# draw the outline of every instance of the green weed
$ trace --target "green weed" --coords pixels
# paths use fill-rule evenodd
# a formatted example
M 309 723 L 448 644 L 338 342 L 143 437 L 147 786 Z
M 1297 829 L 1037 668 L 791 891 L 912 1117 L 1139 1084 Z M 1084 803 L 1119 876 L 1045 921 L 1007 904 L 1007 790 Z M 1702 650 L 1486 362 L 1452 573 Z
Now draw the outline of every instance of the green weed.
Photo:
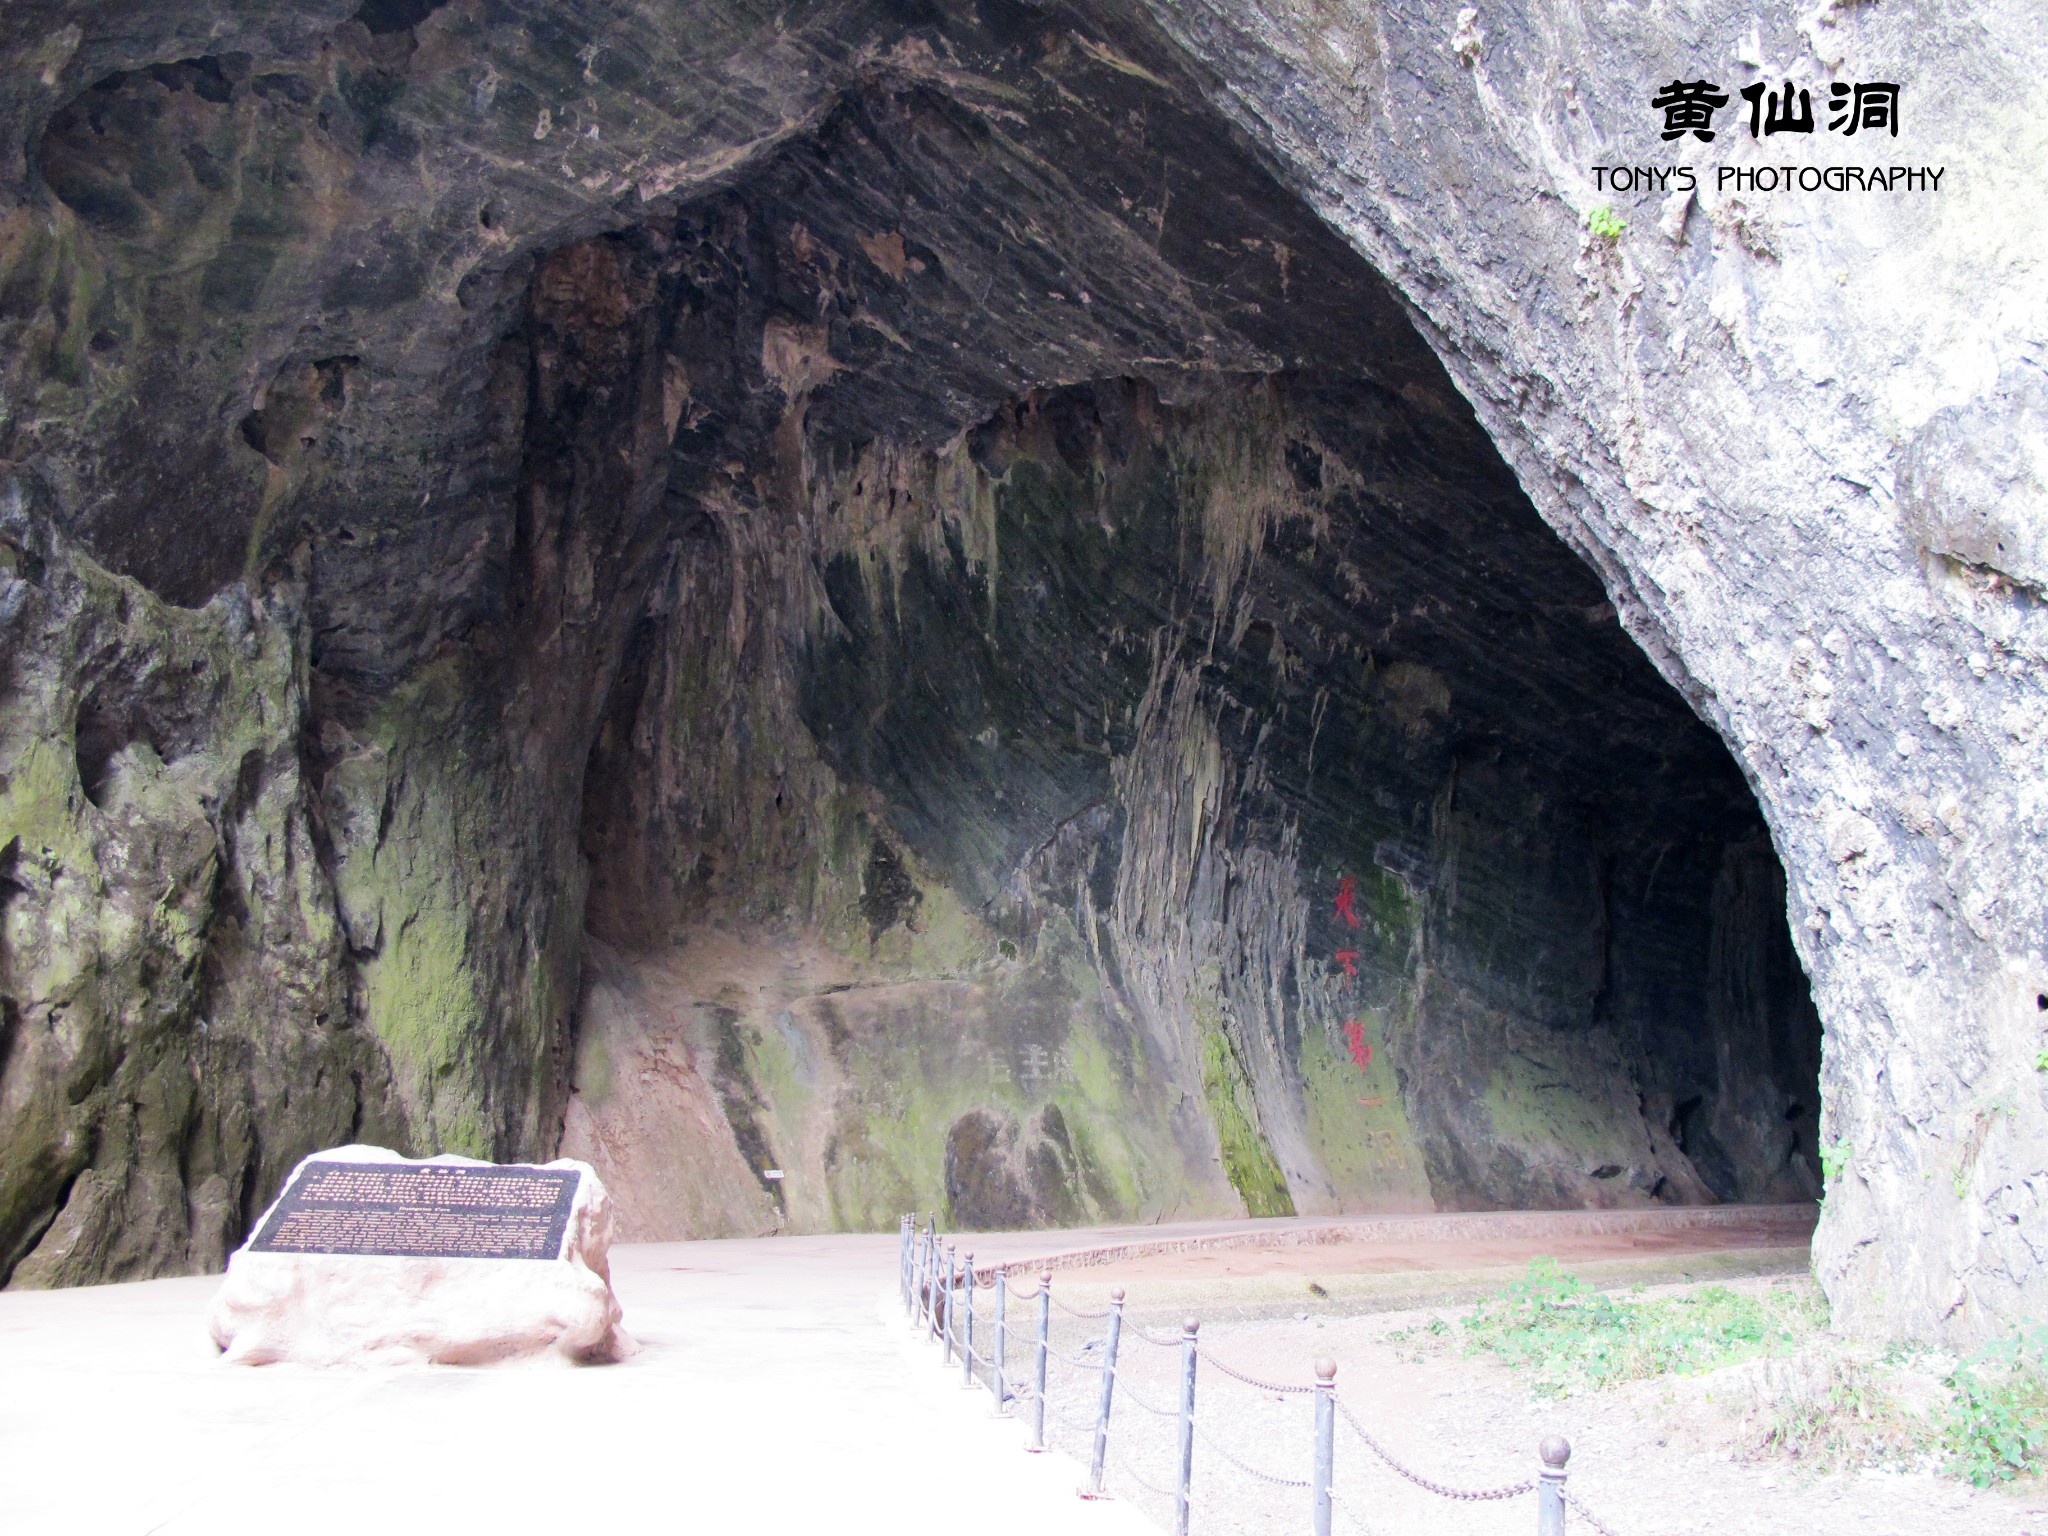
M 1754 1401 L 1741 1438 L 1744 1451 L 1753 1458 L 1794 1460 L 1813 1473 L 1872 1467 L 1912 1468 L 1937 1464 L 1928 1417 L 1900 1396 L 1900 1369 L 1910 1362 L 1889 1355 L 1877 1361 L 1830 1340 L 1818 1342 L 1795 1358 L 1768 1363 L 1752 1387 Z
M 1761 1355 L 1787 1353 L 1825 1324 L 1824 1305 L 1810 1286 L 1781 1287 L 1764 1293 L 1739 1293 L 1721 1285 L 1659 1298 L 1616 1298 L 1591 1288 L 1546 1257 L 1533 1260 L 1526 1275 L 1477 1305 L 1463 1324 L 1466 1352 L 1490 1355 L 1527 1379 L 1538 1394 L 1564 1395 L 1661 1375 L 1705 1372 Z
M 1586 216 L 1586 227 L 1594 236 L 1611 241 L 1617 240 L 1626 228 L 1626 224 L 1609 205 L 1602 204 L 1592 209 Z
M 1914 1351 L 1896 1347 L 1877 1360 L 1838 1346 L 1817 1349 L 1761 1380 L 1747 1441 L 1751 1454 L 1784 1456 L 1822 1472 L 1847 1467 L 1929 1467 L 1982 1487 L 2041 1472 L 2048 1463 L 2048 1326 L 2037 1325 L 1979 1351 L 1940 1375 L 1940 1391 L 1933 1402 L 1907 1388 Z
M 1976 1353 L 1957 1365 L 1944 1381 L 1954 1394 L 1941 1417 L 1940 1438 L 1951 1473 L 1983 1488 L 2022 1475 L 2038 1474 L 2048 1460 L 2048 1325 L 2035 1325 Z
M 1819 1472 L 1852 1466 L 1924 1466 L 1983 1487 L 2048 1471 L 2048 1324 L 2034 1324 L 1963 1359 L 1935 1381 L 1940 1367 L 1915 1346 L 1896 1346 L 1880 1358 L 1826 1337 L 1826 1304 L 1810 1284 L 1739 1293 L 1719 1284 L 1659 1297 L 1609 1295 L 1593 1289 L 1548 1258 L 1538 1258 L 1524 1275 L 1474 1307 L 1461 1326 L 1464 1351 L 1497 1359 L 1545 1396 L 1600 1390 L 1649 1377 L 1701 1373 L 1769 1356 L 1752 1389 L 1756 1397 L 1742 1437 L 1747 1454 L 1796 1460 Z M 1422 1354 L 1441 1321 L 1389 1336 Z M 1923 1388 L 1911 1388 L 1916 1360 Z

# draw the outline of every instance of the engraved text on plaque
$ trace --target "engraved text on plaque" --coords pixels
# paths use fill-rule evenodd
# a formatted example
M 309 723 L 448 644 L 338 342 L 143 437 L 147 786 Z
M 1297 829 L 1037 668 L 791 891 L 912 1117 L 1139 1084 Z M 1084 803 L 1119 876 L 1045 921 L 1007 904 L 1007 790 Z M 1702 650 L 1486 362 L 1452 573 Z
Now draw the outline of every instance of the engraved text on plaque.
M 268 1216 L 249 1247 L 254 1251 L 447 1258 L 558 1259 L 579 1180 L 575 1170 L 516 1166 L 425 1165 L 401 1163 L 315 1162 L 307 1165 Z

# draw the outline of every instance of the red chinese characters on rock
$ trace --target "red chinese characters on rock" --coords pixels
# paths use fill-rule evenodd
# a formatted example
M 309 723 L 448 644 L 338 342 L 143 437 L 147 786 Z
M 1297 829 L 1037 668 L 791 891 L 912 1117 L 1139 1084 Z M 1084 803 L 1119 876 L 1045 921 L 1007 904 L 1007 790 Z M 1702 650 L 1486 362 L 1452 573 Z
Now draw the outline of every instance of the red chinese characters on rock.
M 1344 874 L 1340 879 L 1334 900 L 1335 913 L 1351 929 L 1359 929 L 1360 921 L 1355 911 L 1356 883 L 1353 877 Z
M 1347 978 L 1356 978 L 1358 974 L 1357 964 L 1360 952 L 1353 948 L 1342 948 L 1335 951 L 1333 958 L 1342 967 Z
M 1355 1018 L 1345 1020 L 1343 1028 L 1349 1054 L 1352 1060 L 1362 1072 L 1368 1068 L 1372 1057 L 1373 1047 L 1364 1040 L 1364 1021 Z

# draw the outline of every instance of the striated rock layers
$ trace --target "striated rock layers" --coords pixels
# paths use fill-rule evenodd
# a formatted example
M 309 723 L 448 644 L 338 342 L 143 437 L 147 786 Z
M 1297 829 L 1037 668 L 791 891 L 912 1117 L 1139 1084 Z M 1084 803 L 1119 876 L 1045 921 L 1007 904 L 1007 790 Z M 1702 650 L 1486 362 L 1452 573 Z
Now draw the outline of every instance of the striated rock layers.
M 2046 973 L 2040 956 L 2041 472 L 2038 299 L 2008 290 L 2012 214 L 1955 198 L 1873 204 L 1618 200 L 1620 235 L 1590 233 L 1591 165 L 1636 152 L 1644 92 L 1673 72 L 1908 78 L 1922 138 L 1880 152 L 1963 159 L 1963 81 L 2018 66 L 2018 5 L 1934 50 L 1888 7 L 1766 20 L 1705 0 L 1601 33 L 1544 4 L 1446 19 L 1438 7 L 836 3 L 799 9 L 474 0 L 90 7 L 53 1 L 0 19 L 0 459 L 0 1275 L 46 1285 L 217 1266 L 300 1156 L 351 1139 L 505 1160 L 566 1153 L 602 1169 L 626 1238 L 884 1225 L 913 1205 L 979 1226 L 1226 1213 L 1828 1197 L 1817 1251 L 1838 1315 L 1856 1327 L 1969 1338 L 2038 1307 Z M 2011 89 L 2013 167 L 2040 129 Z

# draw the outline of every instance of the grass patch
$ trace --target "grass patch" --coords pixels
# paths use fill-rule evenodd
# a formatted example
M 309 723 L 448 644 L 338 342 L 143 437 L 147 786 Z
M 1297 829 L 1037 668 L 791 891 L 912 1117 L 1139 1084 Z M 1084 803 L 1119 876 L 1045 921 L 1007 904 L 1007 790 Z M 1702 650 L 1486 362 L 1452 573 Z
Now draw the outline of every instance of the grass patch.
M 1743 1446 L 1751 1455 L 1784 1457 L 1821 1472 L 1862 1467 L 1935 1470 L 1982 1488 L 2041 1473 L 2048 1462 L 2048 1327 L 2035 1325 L 1945 1367 L 1939 1354 L 1906 1346 L 1868 1357 L 1843 1344 L 1809 1352 L 1760 1379 Z
M 1902 1470 L 1933 1469 L 1941 1461 L 1934 1451 L 1933 1423 L 1924 1403 L 1914 1403 L 1903 1376 L 1911 1361 L 1897 1354 L 1873 1360 L 1839 1346 L 1803 1352 L 1795 1359 L 1771 1362 L 1752 1386 L 1753 1401 L 1737 1440 L 1740 1452 L 1748 1458 L 1789 1460 L 1816 1474 L 1864 1467 Z
M 2048 1459 L 2048 1325 L 2036 1325 L 1992 1345 L 1959 1363 L 1945 1380 L 1953 1396 L 1938 1418 L 1941 1446 L 1950 1472 L 1983 1488 L 2024 1475 L 2038 1475 Z
M 1617 1298 L 1588 1286 L 1549 1258 L 1533 1259 L 1526 1274 L 1475 1306 L 1462 1325 L 1465 1352 L 1493 1357 L 1525 1379 L 1539 1395 L 1562 1396 L 1668 1374 L 1696 1374 L 1766 1355 L 1790 1353 L 1826 1325 L 1825 1304 L 1811 1285 L 1786 1285 L 1756 1294 L 1713 1284 L 1692 1292 L 1652 1298 L 1638 1295 Z
M 1396 1337 L 1427 1349 L 1430 1338 L 1501 1362 L 1540 1395 L 1563 1396 L 1660 1376 L 1698 1374 L 1753 1360 L 1765 1361 L 1751 1383 L 1753 1401 L 1738 1442 L 1754 1457 L 1792 1460 L 1820 1472 L 1856 1467 L 1926 1468 L 1985 1488 L 2048 1470 L 2048 1323 L 2029 1326 L 1960 1360 L 1905 1344 L 1880 1353 L 1826 1335 L 1827 1308 L 1816 1287 L 1804 1282 L 1742 1293 L 1718 1284 L 1659 1297 L 1607 1295 L 1566 1272 L 1552 1259 L 1538 1258 L 1524 1275 L 1476 1305 L 1456 1330 L 1441 1318 Z

